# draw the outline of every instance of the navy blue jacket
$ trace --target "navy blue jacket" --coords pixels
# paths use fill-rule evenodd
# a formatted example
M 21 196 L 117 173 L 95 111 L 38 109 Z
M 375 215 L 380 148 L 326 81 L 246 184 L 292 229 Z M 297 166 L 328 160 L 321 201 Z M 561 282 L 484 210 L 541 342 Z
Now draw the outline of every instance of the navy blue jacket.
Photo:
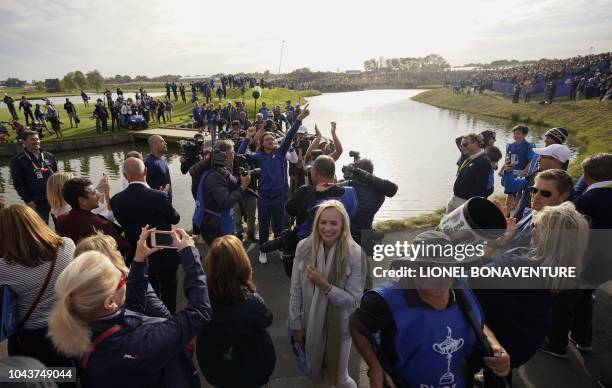
M 40 160 L 25 149 L 15 156 L 12 161 L 10 169 L 14 187 L 21 198 L 24 202 L 37 201 L 47 201 L 46 190 L 46 184 L 48 179 L 53 173 L 58 171 L 57 163 L 54 156 L 50 153 L 40 150 Z M 42 178 L 38 179 L 36 173 L 41 167 L 49 170 L 46 172 L 42 173 Z
M 468 163 L 462 168 L 459 169 L 454 183 L 453 190 L 454 195 L 460 198 L 467 200 L 475 196 L 486 197 L 487 195 L 487 190 L 488 178 L 492 168 L 490 160 L 483 153 Z
M 150 153 L 144 161 L 144 163 L 147 169 L 147 175 L 146 179 L 150 187 L 157 190 L 161 187 L 164 187 L 166 184 L 171 185 L 171 180 L 168 163 L 162 158 L 158 158 Z M 172 188 L 170 185 L 170 191 L 167 193 L 171 201 L 172 199 Z
M 132 264 L 128 278 L 125 308 L 110 316 L 99 319 L 92 324 L 93 339 L 112 326 L 118 324 L 124 326 L 121 330 L 107 338 L 92 352 L 84 375 L 87 387 L 124 387 L 128 388 L 143 387 L 200 387 L 198 375 L 186 346 L 211 319 L 211 309 L 205 276 L 197 249 L 188 247 L 180 251 L 181 261 L 185 272 L 184 289 L 188 302 L 184 310 L 169 318 L 155 318 L 144 315 L 146 304 L 146 292 L 148 284 L 146 273 L 146 263 L 136 263 Z
M 528 361 L 535 353 L 547 334 L 551 322 L 550 313 L 555 295 L 543 287 L 541 279 L 522 279 L 522 283 L 515 279 L 483 278 L 469 280 L 486 316 L 486 323 L 509 354 L 513 368 L 517 368 Z M 488 266 L 496 267 L 535 266 L 540 264 L 526 257 L 529 248 L 519 248 L 515 250 L 507 251 L 502 258 L 497 259 Z M 510 289 L 520 287 L 522 289 Z
M 281 145 L 274 151 L 270 153 L 263 152 L 251 153 L 245 153 L 251 139 L 245 138 L 239 148 L 238 154 L 244 154 L 248 160 L 253 163 L 262 170 L 259 188 L 259 194 L 263 197 L 270 197 L 279 196 L 287 191 L 287 167 L 286 154 L 298 130 L 302 123 L 300 120 L 296 120 L 288 132 Z
M 598 285 L 603 283 L 612 279 L 612 254 L 609 249 L 612 238 L 612 198 L 612 187 L 602 187 L 588 190 L 574 200 L 577 211 L 586 216 L 589 220 L 591 224 L 591 230 L 587 252 L 585 255 L 585 267 L 582 272 L 581 277 L 592 285 Z
M 132 246 L 132 253 L 127 257 L 133 257 L 136 245 L 143 227 L 147 224 L 151 227 L 155 227 L 159 230 L 171 230 L 173 224 L 177 224 L 180 220 L 180 216 L 171 204 L 167 195 L 159 190 L 154 190 L 138 183 L 132 183 L 124 190 L 111 197 L 111 206 L 116 219 L 125 231 L 125 236 Z M 176 269 L 178 265 L 178 254 L 173 250 L 165 249 L 151 255 L 149 260 L 151 273 L 157 273 Z

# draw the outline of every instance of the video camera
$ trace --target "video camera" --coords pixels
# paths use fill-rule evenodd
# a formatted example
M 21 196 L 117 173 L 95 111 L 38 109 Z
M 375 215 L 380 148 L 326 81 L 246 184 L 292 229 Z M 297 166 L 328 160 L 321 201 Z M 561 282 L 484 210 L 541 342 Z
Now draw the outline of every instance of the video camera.
M 201 152 L 203 148 L 204 144 L 204 139 L 200 137 L 194 137 L 193 139 L 187 140 L 182 139 L 178 141 L 179 146 L 182 154 L 188 159 L 192 158 L 196 158 Z
M 237 155 L 234 159 L 234 176 L 245 176 L 250 173 L 252 177 L 261 177 L 261 168 L 255 168 L 248 160 L 245 155 Z
M 353 157 L 353 163 L 342 167 L 342 170 L 344 181 L 339 184 L 345 186 L 354 186 L 359 184 L 371 187 L 375 191 L 379 192 L 390 198 L 397 194 L 398 186 L 392 182 L 375 176 L 375 175 L 358 167 L 358 162 L 361 160 L 359 151 L 350 151 L 348 156 Z

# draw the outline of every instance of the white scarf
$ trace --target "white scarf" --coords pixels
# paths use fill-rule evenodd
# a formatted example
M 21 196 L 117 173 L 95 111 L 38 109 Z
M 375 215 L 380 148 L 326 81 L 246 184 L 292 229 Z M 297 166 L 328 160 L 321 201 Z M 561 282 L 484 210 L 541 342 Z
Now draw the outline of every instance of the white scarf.
M 307 330 L 305 342 L 305 351 L 316 382 L 320 378 L 326 344 L 328 304 L 329 302 L 328 298 L 320 288 L 309 282 L 309 289 L 313 294 L 311 305 L 308 318 Z M 317 269 L 324 274 L 328 280 L 332 271 L 334 253 L 337 245 L 332 246 L 325 258 L 323 243 L 321 242 L 318 250 L 317 265 Z

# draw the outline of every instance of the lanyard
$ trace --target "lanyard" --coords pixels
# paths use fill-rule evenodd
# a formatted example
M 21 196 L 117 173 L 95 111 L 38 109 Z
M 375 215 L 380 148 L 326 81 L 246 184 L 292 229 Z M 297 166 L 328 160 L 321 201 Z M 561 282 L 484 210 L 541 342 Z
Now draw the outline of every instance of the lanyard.
M 36 165 L 30 156 L 28 151 L 24 152 L 30 161 L 35 171 L 44 167 L 44 158 L 41 150 L 40 159 L 43 161 L 39 163 L 42 165 L 38 166 L 37 163 Z M 36 159 L 38 164 L 39 160 L 37 159 Z
M 31 163 L 33 167 L 34 171 L 41 170 L 46 167 L 45 161 L 44 158 L 43 151 L 40 152 L 40 166 L 36 165 L 30 156 L 28 151 L 25 151 L 26 156 L 27 156 Z M 37 161 L 38 162 L 39 162 L 38 158 Z
M 461 165 L 458 170 L 457 173 L 458 176 L 459 174 L 462 170 L 463 169 L 473 160 L 468 157 Z

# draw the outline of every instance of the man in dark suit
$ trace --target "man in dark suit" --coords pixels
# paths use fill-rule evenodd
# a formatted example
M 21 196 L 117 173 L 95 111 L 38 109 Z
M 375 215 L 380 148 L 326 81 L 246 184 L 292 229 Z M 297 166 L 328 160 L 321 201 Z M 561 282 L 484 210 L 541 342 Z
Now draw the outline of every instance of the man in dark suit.
M 148 225 L 158 230 L 171 230 L 173 224 L 177 224 L 181 218 L 172 205 L 166 192 L 153 189 L 148 186 L 146 182 L 147 171 L 142 160 L 135 158 L 127 158 L 123 164 L 123 172 L 130 185 L 125 190 L 113 196 L 110 202 L 115 216 L 124 229 L 128 240 L 135 247 L 143 226 Z M 155 291 L 170 311 L 174 314 L 176 307 L 177 279 L 177 272 L 179 257 L 176 250 L 164 249 L 150 256 L 149 261 L 149 279 Z
M 131 247 L 129 242 L 125 238 L 121 237 L 121 230 L 118 226 L 108 219 L 100 215 L 93 213 L 92 210 L 98 208 L 100 196 L 89 179 L 81 178 L 74 178 L 69 180 L 64 184 L 63 191 L 63 196 L 66 201 L 72 208 L 69 213 L 59 216 L 57 220 L 57 229 L 60 235 L 71 238 L 76 244 L 82 239 L 99 231 L 114 238 L 120 252 L 126 257 L 131 254 Z

